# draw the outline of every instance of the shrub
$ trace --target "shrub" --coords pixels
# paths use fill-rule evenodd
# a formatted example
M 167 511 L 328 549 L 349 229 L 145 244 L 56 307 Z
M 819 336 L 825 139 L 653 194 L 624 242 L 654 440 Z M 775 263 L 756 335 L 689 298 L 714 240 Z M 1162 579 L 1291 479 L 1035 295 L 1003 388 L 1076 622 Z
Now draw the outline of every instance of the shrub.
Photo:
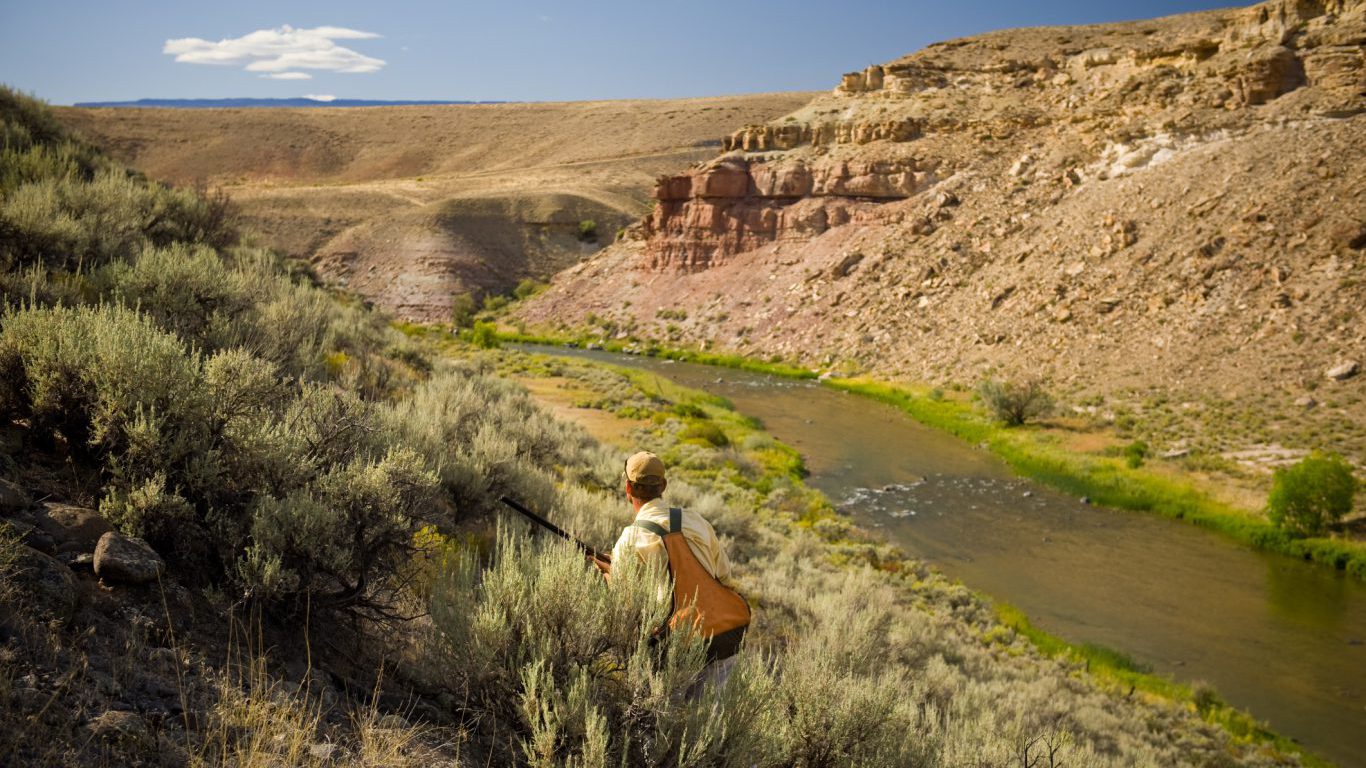
M 679 435 L 681 440 L 706 443 L 712 446 L 721 447 L 729 445 L 729 439 L 720 426 L 711 422 L 694 422 L 686 427 Z
M 518 299 L 526 299 L 538 293 L 546 288 L 548 285 L 532 278 L 527 278 L 520 281 L 514 290 L 514 296 Z
M 317 608 L 356 608 L 381 615 L 388 611 L 401 584 L 398 578 L 412 550 L 412 536 L 417 527 L 417 515 L 436 488 L 436 479 L 416 453 L 407 448 L 393 448 L 378 462 L 361 457 L 325 472 L 312 484 L 281 499 L 263 497 L 254 507 L 250 521 L 251 545 L 237 567 L 239 578 L 258 595 L 271 598 L 308 596 Z
M 1053 409 L 1053 401 L 1050 395 L 1046 392 L 1042 380 L 1035 378 L 1031 378 L 1018 382 L 1006 382 L 1002 383 L 991 380 L 985 380 L 977 387 L 977 393 L 991 416 L 1009 426 L 1019 426 L 1030 420 L 1048 415 Z
M 1337 522 L 1352 509 L 1356 483 L 1351 466 L 1339 455 L 1314 453 L 1292 466 L 1276 470 L 1273 479 L 1273 486 L 1268 499 L 1268 514 L 1273 524 L 1293 534 L 1311 536 L 1322 534 L 1328 526 Z
M 216 350 L 240 341 L 233 332 L 233 322 L 253 313 L 258 297 L 248 293 L 248 281 L 241 272 L 228 267 L 213 249 L 203 246 L 189 246 L 178 243 L 166 248 L 144 250 L 132 264 L 120 263 L 105 270 L 102 278 L 117 299 L 148 314 L 159 326 L 180 336 L 182 340 L 209 350 Z
M 1144 441 L 1138 440 L 1130 443 L 1124 447 L 1123 452 L 1126 465 L 1130 468 L 1136 468 L 1140 467 L 1149 455 L 1149 447 Z
M 499 341 L 496 327 L 493 323 L 477 322 L 470 330 L 468 334 L 468 340 L 477 347 L 485 349 L 497 348 L 499 345 Z
M 0 412 L 10 418 L 30 419 L 33 431 L 46 437 L 58 431 L 74 449 L 107 452 L 127 446 L 128 428 L 136 418 L 145 421 L 145 428 L 188 428 L 202 417 L 203 402 L 197 384 L 201 361 L 178 339 L 155 326 L 148 317 L 121 307 L 104 306 L 95 308 L 55 308 L 11 311 L 4 316 L 0 340 Z
M 475 299 L 469 293 L 459 293 L 452 298 L 451 313 L 451 321 L 454 328 L 459 329 L 468 327 L 473 319 L 476 308 Z
M 580 221 L 578 228 L 578 238 L 585 242 L 596 241 L 598 233 L 596 221 L 589 219 Z

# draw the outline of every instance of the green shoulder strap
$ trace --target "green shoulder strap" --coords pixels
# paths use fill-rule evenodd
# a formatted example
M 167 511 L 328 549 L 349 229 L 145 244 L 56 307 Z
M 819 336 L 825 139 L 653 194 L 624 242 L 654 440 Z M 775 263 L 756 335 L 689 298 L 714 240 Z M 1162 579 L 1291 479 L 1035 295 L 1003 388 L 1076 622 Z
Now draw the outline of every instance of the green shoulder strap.
M 652 521 L 644 520 L 637 520 L 630 524 L 634 527 L 656 534 L 662 538 L 669 533 L 665 529 Z

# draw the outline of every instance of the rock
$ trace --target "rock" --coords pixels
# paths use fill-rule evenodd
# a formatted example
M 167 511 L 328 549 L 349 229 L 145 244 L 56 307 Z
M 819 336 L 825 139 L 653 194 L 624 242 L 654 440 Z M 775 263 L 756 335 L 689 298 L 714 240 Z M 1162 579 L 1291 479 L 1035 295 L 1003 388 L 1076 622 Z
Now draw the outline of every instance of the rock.
M 1190 450 L 1186 448 L 1178 448 L 1160 454 L 1160 458 L 1168 460 L 1172 460 L 1184 458 L 1190 455 Z
M 141 751 L 150 748 L 156 743 L 144 719 L 133 712 L 111 710 L 105 712 L 90 722 L 87 726 L 93 737 L 101 741 Z
M 117 532 L 107 532 L 99 539 L 94 556 L 94 568 L 97 575 L 103 580 L 136 584 L 142 584 L 157 580 L 164 571 L 164 561 L 146 542 L 139 538 L 125 536 Z
M 56 559 L 33 548 L 21 545 L 15 569 L 15 579 L 20 587 L 21 600 L 32 609 L 49 618 L 54 618 L 64 623 L 74 615 L 77 603 L 77 592 L 75 580 L 70 570 Z
M 27 493 L 16 484 L 8 480 L 0 479 L 0 515 L 8 515 L 13 512 L 28 508 L 32 503 Z
M 1317 401 L 1308 395 L 1297 398 L 1294 402 L 1295 406 L 1308 410 L 1317 406 Z
M 333 743 L 314 743 L 309 748 L 310 757 L 321 762 L 326 763 L 333 761 L 338 756 L 339 746 Z
M 73 571 L 78 571 L 93 572 L 94 558 L 93 553 L 85 552 L 66 552 L 57 554 L 57 559 Z
M 1328 379 L 1336 381 L 1342 381 L 1353 377 L 1359 372 L 1360 368 L 1359 362 L 1355 360 L 1348 360 L 1333 367 L 1326 371 L 1325 375 Z
M 1091 505 L 1091 500 L 1089 496 L 1082 496 L 1079 500 L 1081 504 L 1086 505 Z
M 42 511 L 38 519 L 39 525 L 59 543 L 59 551 L 93 551 L 101 538 L 114 529 L 97 510 L 61 503 L 46 503 L 41 505 Z
M 863 254 L 858 252 L 853 252 L 844 256 L 842 260 L 831 269 L 831 275 L 832 279 L 838 279 L 847 276 L 864 258 Z

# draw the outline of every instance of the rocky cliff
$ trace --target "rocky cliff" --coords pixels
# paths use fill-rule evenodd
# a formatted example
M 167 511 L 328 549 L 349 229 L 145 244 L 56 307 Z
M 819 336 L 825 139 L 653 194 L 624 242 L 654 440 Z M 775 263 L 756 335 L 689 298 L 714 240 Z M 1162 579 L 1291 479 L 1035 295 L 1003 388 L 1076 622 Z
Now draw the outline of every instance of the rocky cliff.
M 518 313 L 531 324 L 582 328 L 590 316 L 610 335 L 659 339 L 918 381 L 970 383 L 985 376 L 1045 375 L 1075 402 L 1101 402 L 1100 410 L 1141 409 L 1155 398 L 1212 419 L 1249 407 L 1261 414 L 1225 444 L 1322 443 L 1366 457 L 1361 380 L 1327 381 L 1324 371 L 1364 354 L 1360 308 L 1365 306 L 1366 169 L 1366 2 L 1278 2 L 1116 25 L 1012 30 L 932 45 L 910 56 L 844 76 L 834 90 L 773 123 L 744 126 L 726 139 L 721 156 L 655 183 L 656 209 L 623 242 L 558 277 L 554 288 Z M 1294 402 L 1321 406 L 1312 413 L 1278 417 Z

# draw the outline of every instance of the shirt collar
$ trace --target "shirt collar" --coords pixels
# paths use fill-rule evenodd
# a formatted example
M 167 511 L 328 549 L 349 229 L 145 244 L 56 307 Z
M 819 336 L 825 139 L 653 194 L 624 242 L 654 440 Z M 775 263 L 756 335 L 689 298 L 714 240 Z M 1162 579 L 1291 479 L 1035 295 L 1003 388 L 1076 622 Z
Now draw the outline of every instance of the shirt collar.
M 665 505 L 662 498 L 657 498 L 649 501 L 642 505 L 636 515 L 636 519 L 640 519 L 647 516 L 667 514 L 668 509 Z

